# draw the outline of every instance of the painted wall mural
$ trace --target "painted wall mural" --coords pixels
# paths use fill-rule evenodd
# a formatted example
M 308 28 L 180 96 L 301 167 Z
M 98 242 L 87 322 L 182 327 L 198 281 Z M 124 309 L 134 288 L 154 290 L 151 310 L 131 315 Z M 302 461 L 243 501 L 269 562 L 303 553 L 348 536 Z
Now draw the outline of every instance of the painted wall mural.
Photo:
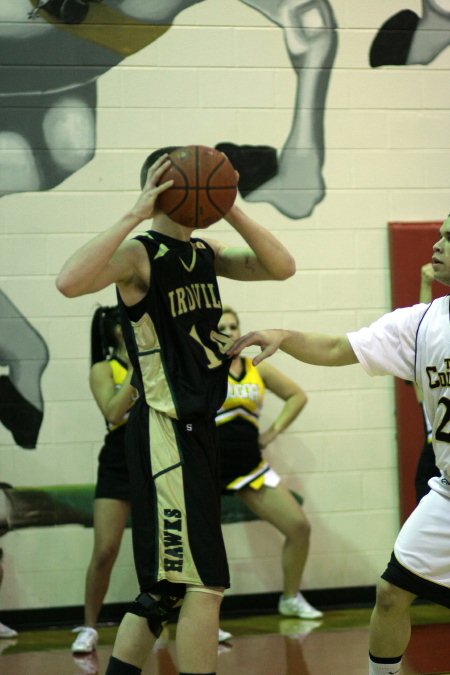
M 1 90 L 0 142 L 3 150 L 0 168 L 0 193 L 4 195 L 9 193 L 52 189 L 91 160 L 95 152 L 96 134 L 96 81 L 101 75 L 131 54 L 149 44 L 170 27 L 154 25 L 172 19 L 169 2 L 79 2 L 72 0 L 5 0 L 0 10 L 0 59 L 4 67 L 1 71 Z M 155 17 L 145 16 L 152 13 L 144 10 L 150 5 L 155 8 Z M 126 13 L 127 5 L 132 8 L 133 13 Z M 148 18 L 153 25 L 145 25 Z
M 324 120 L 327 90 L 337 48 L 336 21 L 330 3 L 325 0 L 276 0 L 242 0 L 247 4 L 263 14 L 283 30 L 285 44 L 296 78 L 296 93 L 291 128 L 283 147 L 279 153 L 273 148 L 239 148 L 225 143 L 217 146 L 229 155 L 241 175 L 239 190 L 248 202 L 267 202 L 276 207 L 279 212 L 293 219 L 303 218 L 311 214 L 316 204 L 323 199 L 325 191 L 322 169 L 325 157 Z
M 150 3 L 142 0 L 4 0 L 0 13 L 0 53 L 2 65 L 1 86 L 0 142 L 2 149 L 0 164 L 0 194 L 51 189 L 85 165 L 96 153 L 96 80 L 127 57 L 162 37 L 178 14 L 187 8 L 208 0 L 161 0 Z M 237 146 L 229 140 L 218 143 L 237 164 L 241 173 L 240 193 L 250 202 L 267 202 L 292 219 L 306 217 L 323 198 L 325 187 L 321 171 L 325 154 L 324 116 L 328 84 L 337 48 L 337 26 L 332 7 L 327 0 L 242 0 L 282 29 L 286 48 L 296 76 L 297 84 L 291 129 L 279 154 L 274 148 Z M 450 44 L 450 0 L 424 0 L 422 17 L 408 9 L 396 13 L 381 26 L 371 46 L 370 62 L 373 67 L 395 64 L 429 63 Z
M 6 0 L 0 53 L 3 64 L 13 66 L 2 71 L 0 138 L 4 151 L 3 172 L 0 165 L 0 193 L 51 189 L 89 162 L 95 154 L 96 80 L 110 68 L 163 35 L 181 11 L 204 0 L 161 0 L 149 3 L 145 0 L 104 0 L 100 3 L 90 0 Z M 337 47 L 336 22 L 328 0 L 242 0 L 244 4 L 260 12 L 283 30 L 285 45 L 296 76 L 295 104 L 290 132 L 280 153 L 275 148 L 238 146 L 229 141 L 219 143 L 217 147 L 228 153 L 241 175 L 240 192 L 250 202 L 268 202 L 289 217 L 295 219 L 306 217 L 324 197 L 325 186 L 321 172 L 325 153 L 323 120 L 328 83 Z M 29 21 L 24 25 L 23 20 L 26 10 Z
M 16 444 L 25 449 L 35 449 L 43 417 L 44 407 L 41 385 L 42 376 L 49 360 L 49 349 L 42 337 L 7 296 L 0 289 L 0 366 L 2 370 L 0 377 L 0 421 L 11 433 Z
M 95 484 L 75 485 L 57 485 L 36 487 L 14 487 L 7 483 L 0 483 L 0 537 L 8 532 L 21 529 L 35 527 L 49 527 L 73 524 L 89 527 L 93 527 L 93 517 L 92 506 L 95 490 Z M 221 519 L 223 524 L 230 524 L 238 522 L 246 522 L 258 520 L 258 516 L 252 511 L 239 499 L 230 494 L 221 495 L 222 514 Z M 297 492 L 290 492 L 301 506 L 304 499 Z M 127 522 L 127 527 L 131 526 L 130 517 Z
M 450 43 L 450 0 L 422 0 L 422 16 L 410 9 L 406 8 L 394 14 L 383 23 L 373 41 L 370 51 L 370 63 L 372 67 L 396 65 L 430 64 Z
M 0 70 L 0 196 L 21 192 L 50 190 L 87 164 L 95 156 L 97 83 L 99 77 L 127 57 L 164 35 L 179 12 L 203 0 L 161 0 L 154 2 L 139 0 L 4 0 L 0 12 L 0 60 L 5 67 Z M 240 174 L 239 192 L 248 202 L 269 202 L 287 217 L 295 219 L 306 217 L 324 197 L 325 187 L 322 174 L 325 152 L 323 121 L 327 88 L 337 47 L 336 22 L 328 0 L 242 0 L 245 4 L 260 12 L 283 30 L 285 45 L 296 76 L 296 95 L 290 132 L 280 153 L 268 146 L 237 145 L 229 141 L 218 142 L 216 147 L 228 155 Z M 38 383 L 48 360 L 48 347 L 31 325 L 16 309 L 15 336 L 8 313 L 14 304 L 2 293 L 0 300 L 0 317 L 5 364 L 11 368 L 0 380 L 7 402 L 0 407 L 0 419 L 21 447 L 34 448 L 43 414 L 43 404 Z M 29 413 L 28 432 L 18 423 L 25 408 Z M 16 353 L 11 366 L 8 361 L 7 346 Z M 30 384 L 16 372 L 30 373 Z M 39 342 L 38 356 L 31 350 L 34 342 Z

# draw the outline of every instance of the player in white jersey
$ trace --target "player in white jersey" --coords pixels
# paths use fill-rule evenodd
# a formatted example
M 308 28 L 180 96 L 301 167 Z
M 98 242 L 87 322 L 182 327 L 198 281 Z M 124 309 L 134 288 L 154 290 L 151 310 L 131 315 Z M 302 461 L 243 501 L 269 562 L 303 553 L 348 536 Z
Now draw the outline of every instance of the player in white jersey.
M 418 403 L 419 403 L 423 421 L 424 433 L 424 443 L 417 464 L 415 476 L 415 480 L 416 502 L 418 503 L 423 496 L 429 492 L 430 488 L 428 484 L 430 478 L 439 475 L 440 473 L 436 466 L 436 461 L 433 449 L 432 436 L 432 426 L 430 422 L 424 405 L 422 392 L 416 384 L 414 387 Z M 432 288 L 434 280 L 434 273 L 432 263 L 430 261 L 421 267 L 420 274 L 421 281 L 420 285 L 419 302 L 429 304 L 433 298 L 433 292 Z
M 400 673 L 402 657 L 410 639 L 410 606 L 418 595 L 450 608 L 450 422 L 450 296 L 447 295 L 427 304 L 398 309 L 381 317 L 370 326 L 343 336 L 333 336 L 284 330 L 270 330 L 251 333 L 237 340 L 229 354 L 234 356 L 250 345 L 260 345 L 262 352 L 252 361 L 256 365 L 280 348 L 297 359 L 315 365 L 340 366 L 359 362 L 369 375 L 389 374 L 416 382 L 423 392 L 425 409 L 432 425 L 433 446 L 440 475 L 429 480 L 431 490 L 421 501 L 403 526 L 396 540 L 391 559 L 378 584 L 376 603 L 371 617 L 370 634 L 369 675 L 388 675 Z M 450 287 L 450 213 L 440 228 L 440 238 L 433 248 L 432 262 L 435 279 Z

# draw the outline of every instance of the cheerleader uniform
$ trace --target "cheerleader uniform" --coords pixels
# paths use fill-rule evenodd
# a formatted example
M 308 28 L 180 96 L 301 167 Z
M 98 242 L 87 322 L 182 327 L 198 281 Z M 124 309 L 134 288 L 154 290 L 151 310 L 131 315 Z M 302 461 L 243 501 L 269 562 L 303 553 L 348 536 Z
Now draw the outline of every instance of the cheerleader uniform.
M 119 425 L 114 425 L 106 421 L 108 431 L 105 437 L 103 446 L 99 455 L 95 499 L 104 498 L 130 501 L 130 486 L 125 454 L 125 432 L 128 415 L 127 411 Z M 120 389 L 127 375 L 127 366 L 118 356 L 113 356 L 108 360 L 112 371 L 115 388 Z
M 242 371 L 239 377 L 235 377 L 230 371 L 228 375 L 228 385 L 227 398 L 218 412 L 216 418 L 217 435 L 221 456 L 221 491 L 228 494 L 248 486 L 258 491 L 263 485 L 274 487 L 280 482 L 280 478 L 263 457 L 259 445 L 259 420 L 264 396 L 265 386 L 262 378 L 257 368 L 252 363 L 251 358 L 242 358 Z

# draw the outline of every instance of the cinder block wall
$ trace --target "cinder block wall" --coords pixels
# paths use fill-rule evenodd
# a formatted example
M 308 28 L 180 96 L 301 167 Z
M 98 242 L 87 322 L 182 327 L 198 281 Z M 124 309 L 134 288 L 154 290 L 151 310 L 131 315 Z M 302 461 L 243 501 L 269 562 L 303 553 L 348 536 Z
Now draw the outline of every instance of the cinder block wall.
M 148 151 L 163 145 L 228 142 L 284 148 L 296 107 L 296 77 L 287 52 L 282 29 L 241 1 L 207 0 L 181 13 L 167 33 L 99 77 L 95 157 L 52 191 L 11 194 L 0 201 L 0 287 L 46 340 L 51 358 L 43 378 L 45 414 L 37 449 L 29 452 L 17 447 L 8 431 L 0 425 L 1 480 L 20 487 L 93 482 L 104 427 L 88 387 L 89 324 L 97 303 L 114 303 L 114 289 L 75 300 L 63 299 L 54 288 L 55 275 L 70 252 L 117 219 L 136 199 L 139 169 Z M 405 6 L 398 0 L 368 4 L 352 0 L 336 0 L 332 4 L 338 26 L 338 49 L 330 77 L 324 117 L 325 157 L 322 174 L 326 194 L 308 217 L 290 218 L 268 203 L 238 202 L 250 215 L 274 231 L 291 248 L 297 263 L 297 276 L 283 283 L 242 284 L 224 279 L 221 284 L 222 299 L 240 311 L 243 331 L 261 327 L 285 327 L 339 333 L 362 326 L 390 308 L 387 224 L 389 220 L 440 219 L 448 213 L 449 166 L 449 86 L 450 53 L 448 49 L 429 64 L 370 68 L 368 55 L 371 43 L 383 22 Z M 337 369 L 312 368 L 278 353 L 271 362 L 300 383 L 310 398 L 302 415 L 266 452 L 288 486 L 302 494 L 312 526 L 312 544 L 303 584 L 304 589 L 374 585 L 389 556 L 399 524 L 393 381 L 389 378 L 369 379 L 359 366 Z M 5 578 L 0 594 L 0 609 L 18 609 L 82 604 L 85 572 L 92 546 L 92 530 L 76 526 L 22 529 L 3 536 Z M 280 536 L 267 524 L 254 522 L 223 527 L 231 566 L 233 594 L 280 591 Z M 113 575 L 106 603 L 130 600 L 136 589 L 128 531 Z M 233 243 L 240 239 L 222 222 L 204 235 Z M 263 429 L 275 415 L 280 403 L 268 394 L 263 416 Z M 412 9 L 420 14 L 422 4 L 414 1 Z

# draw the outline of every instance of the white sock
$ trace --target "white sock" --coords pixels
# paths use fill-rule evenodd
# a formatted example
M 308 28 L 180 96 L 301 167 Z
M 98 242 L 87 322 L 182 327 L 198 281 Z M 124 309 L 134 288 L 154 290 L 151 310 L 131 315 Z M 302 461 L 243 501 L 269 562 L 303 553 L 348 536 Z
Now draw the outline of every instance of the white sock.
M 369 655 L 369 675 L 400 675 L 401 669 L 401 665 L 402 657 L 394 657 L 391 659 L 378 659 L 384 662 L 375 662 L 373 659 L 372 655 Z

